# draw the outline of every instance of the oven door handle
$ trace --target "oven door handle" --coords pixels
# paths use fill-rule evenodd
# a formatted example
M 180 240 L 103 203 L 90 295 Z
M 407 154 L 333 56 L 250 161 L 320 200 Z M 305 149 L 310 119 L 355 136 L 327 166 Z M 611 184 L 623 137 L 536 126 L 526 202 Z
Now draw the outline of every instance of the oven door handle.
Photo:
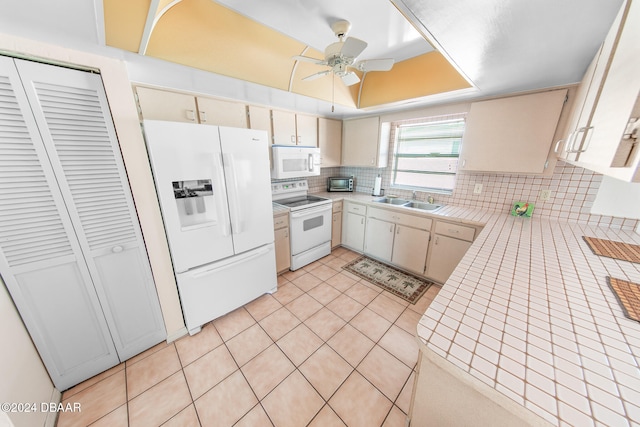
M 300 211 L 292 212 L 291 213 L 291 217 L 292 219 L 296 218 L 300 218 L 309 216 L 314 215 L 318 213 L 330 212 L 332 210 L 331 205 L 332 204 L 328 204 L 315 208 L 305 209 Z

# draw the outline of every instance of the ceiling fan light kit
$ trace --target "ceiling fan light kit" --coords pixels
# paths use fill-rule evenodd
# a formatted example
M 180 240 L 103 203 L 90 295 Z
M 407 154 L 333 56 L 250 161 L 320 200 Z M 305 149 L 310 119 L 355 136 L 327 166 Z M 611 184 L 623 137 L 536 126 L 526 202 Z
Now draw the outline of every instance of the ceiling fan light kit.
M 332 69 L 319 72 L 303 78 L 302 80 L 309 81 L 323 76 L 332 73 L 340 77 L 345 85 L 350 86 L 361 81 L 358 75 L 349 68 L 353 68 L 363 72 L 374 71 L 388 71 L 393 67 L 394 59 L 379 59 L 365 60 L 356 62 L 357 57 L 364 51 L 367 46 L 365 41 L 352 37 L 345 38 L 352 25 L 347 20 L 341 20 L 334 23 L 331 28 L 340 41 L 328 45 L 324 52 L 325 59 L 321 60 L 300 55 L 292 57 L 294 59 L 313 63 L 330 67 Z

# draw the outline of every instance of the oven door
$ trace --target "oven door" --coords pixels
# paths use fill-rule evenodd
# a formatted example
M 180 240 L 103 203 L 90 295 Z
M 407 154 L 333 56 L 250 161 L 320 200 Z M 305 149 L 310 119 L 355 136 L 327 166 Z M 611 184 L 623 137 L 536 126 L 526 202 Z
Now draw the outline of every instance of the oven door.
M 295 255 L 327 242 L 331 240 L 331 224 L 332 204 L 327 204 L 317 207 L 312 207 L 290 212 L 290 230 L 291 254 Z

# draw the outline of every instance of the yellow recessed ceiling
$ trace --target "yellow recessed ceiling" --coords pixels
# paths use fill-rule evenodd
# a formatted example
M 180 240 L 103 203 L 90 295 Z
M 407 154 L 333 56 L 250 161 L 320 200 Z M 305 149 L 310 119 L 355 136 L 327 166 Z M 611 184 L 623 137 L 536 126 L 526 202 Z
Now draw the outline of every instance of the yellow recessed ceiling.
M 361 79 L 359 84 L 346 87 L 339 78 L 330 75 L 307 82 L 301 79 L 326 68 L 315 64 L 295 61 L 291 57 L 302 54 L 321 59 L 323 54 L 277 31 L 249 19 L 211 0 L 163 0 L 156 2 L 149 0 L 104 0 L 105 31 L 107 45 L 215 73 L 355 108 L 368 108 L 470 87 L 469 83 L 459 75 L 440 53 L 435 51 L 396 63 L 391 71 L 381 72 L 358 73 Z

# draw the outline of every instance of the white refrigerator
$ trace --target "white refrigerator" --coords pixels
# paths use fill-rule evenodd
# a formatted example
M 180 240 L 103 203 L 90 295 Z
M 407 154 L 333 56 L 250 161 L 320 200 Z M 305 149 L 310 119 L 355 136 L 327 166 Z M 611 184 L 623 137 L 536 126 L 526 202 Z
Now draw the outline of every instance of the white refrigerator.
M 276 292 L 277 287 L 272 206 L 270 184 L 269 144 L 267 134 L 263 131 L 173 122 L 145 120 L 143 124 L 146 141 L 170 249 L 185 321 L 190 334 L 198 333 L 202 325 L 233 310 L 266 293 Z

